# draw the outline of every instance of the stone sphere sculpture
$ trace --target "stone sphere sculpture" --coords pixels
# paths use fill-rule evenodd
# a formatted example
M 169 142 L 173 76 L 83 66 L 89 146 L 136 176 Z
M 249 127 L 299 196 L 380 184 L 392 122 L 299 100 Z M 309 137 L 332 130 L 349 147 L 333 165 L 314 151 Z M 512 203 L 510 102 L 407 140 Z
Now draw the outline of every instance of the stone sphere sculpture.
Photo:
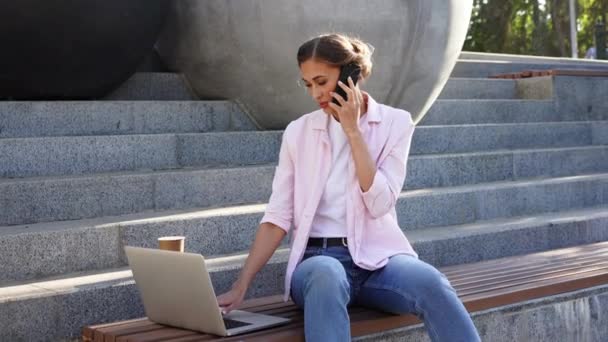
M 363 86 L 377 101 L 410 111 L 417 124 L 441 91 L 460 53 L 468 27 L 473 0 L 393 0 L 381 1 L 355 0 L 248 0 L 181 0 L 175 2 L 170 12 L 167 23 L 157 45 L 161 57 L 169 68 L 184 73 L 196 93 L 203 99 L 230 99 L 239 102 L 259 126 L 266 129 L 282 129 L 292 120 L 317 108 L 315 103 L 297 83 L 300 76 L 296 60 L 297 49 L 305 41 L 319 34 L 330 32 L 339 32 L 357 36 L 375 47 L 372 75 Z
M 100 97 L 112 90 L 131 76 L 148 53 L 152 51 L 166 18 L 169 6 L 169 0 L 20 0 L 16 1 L 3 1 L 0 5 L 0 41 L 2 45 L 0 56 L 0 99 L 31 100 L 62 99 L 84 99 Z

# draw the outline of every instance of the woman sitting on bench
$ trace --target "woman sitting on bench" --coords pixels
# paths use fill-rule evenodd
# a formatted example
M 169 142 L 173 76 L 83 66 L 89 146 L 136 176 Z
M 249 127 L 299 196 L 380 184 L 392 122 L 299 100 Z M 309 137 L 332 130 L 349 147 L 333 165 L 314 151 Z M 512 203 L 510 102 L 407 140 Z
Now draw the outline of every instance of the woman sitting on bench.
M 479 336 L 469 314 L 446 277 L 433 266 L 419 259 L 398 224 L 395 207 L 405 179 L 407 159 L 415 126 L 408 112 L 378 103 L 367 93 L 360 90 L 360 84 L 371 75 L 371 48 L 361 40 L 337 34 L 317 36 L 299 47 L 297 58 L 303 83 L 320 109 L 292 121 L 284 131 L 270 199 L 245 265 L 230 291 L 217 297 L 223 311 L 228 312 L 239 307 L 256 273 L 266 264 L 293 224 L 290 253 L 285 280 L 285 301 L 290 297 L 304 311 L 306 341 L 351 341 L 347 306 L 356 305 L 398 314 L 413 313 L 423 320 L 432 341 L 480 341 Z M 341 75 L 350 77 L 343 82 L 338 82 Z M 344 97 L 335 92 L 342 88 Z

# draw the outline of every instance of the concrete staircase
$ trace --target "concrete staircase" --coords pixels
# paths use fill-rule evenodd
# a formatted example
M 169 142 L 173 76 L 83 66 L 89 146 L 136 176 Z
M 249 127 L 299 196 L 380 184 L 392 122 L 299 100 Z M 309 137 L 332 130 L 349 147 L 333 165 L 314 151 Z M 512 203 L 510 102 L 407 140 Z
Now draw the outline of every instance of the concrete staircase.
M 138 74 L 107 98 L 88 102 L 0 102 L 0 341 L 76 340 L 83 326 L 145 315 L 122 249 L 124 245 L 156 247 L 156 238 L 163 235 L 187 235 L 186 250 L 205 255 L 217 293 L 227 290 L 239 272 L 268 200 L 282 132 L 257 131 L 237 105 L 223 101 L 195 101 L 179 74 Z M 608 110 L 607 89 L 603 98 L 568 97 L 565 92 L 575 81 L 579 93 L 595 94 L 587 88 L 599 81 L 584 78 L 550 78 L 543 80 L 544 98 L 531 90 L 526 81 L 478 78 L 505 69 L 501 62 L 494 70 L 491 62 L 463 60 L 459 62 L 439 99 L 417 128 L 408 165 L 408 176 L 397 206 L 400 224 L 422 259 L 438 267 L 608 240 Z M 517 340 L 496 328 L 504 317 L 556 308 L 565 312 L 568 303 L 584 300 L 608 301 L 608 286 L 473 315 L 485 341 Z M 281 293 L 288 252 L 285 242 L 252 285 L 248 298 Z M 365 339 L 426 338 L 420 326 Z M 556 329 L 540 321 L 534 333 L 547 329 L 542 341 Z M 507 71 L 517 71 L 516 63 Z

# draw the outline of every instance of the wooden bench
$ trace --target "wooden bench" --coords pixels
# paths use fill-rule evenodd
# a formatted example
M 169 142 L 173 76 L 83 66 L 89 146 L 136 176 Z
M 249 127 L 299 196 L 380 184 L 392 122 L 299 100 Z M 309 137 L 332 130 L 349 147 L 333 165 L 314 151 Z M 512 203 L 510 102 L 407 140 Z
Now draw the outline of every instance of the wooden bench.
M 591 244 L 537 253 L 440 268 L 451 282 L 469 312 L 473 312 L 486 309 L 576 290 L 608 283 L 608 241 Z M 246 301 L 241 308 L 251 311 L 292 318 L 292 322 L 287 325 L 233 337 L 224 338 L 181 329 L 171 328 L 154 323 L 145 318 L 85 327 L 82 334 L 83 341 L 172 341 L 176 342 L 221 340 L 226 341 L 304 341 L 303 330 L 303 313 L 291 302 L 282 302 L 281 296 L 273 296 Z M 351 319 L 351 329 L 353 337 L 375 333 L 409 325 L 421 323 L 414 315 L 393 315 L 358 307 L 354 307 L 349 310 Z
M 608 71 L 604 71 L 585 69 L 573 69 L 569 70 L 561 69 L 553 69 L 551 70 L 526 70 L 518 72 L 500 74 L 489 76 L 489 78 L 513 79 L 528 78 L 532 77 L 549 76 L 571 76 L 594 77 L 608 77 Z

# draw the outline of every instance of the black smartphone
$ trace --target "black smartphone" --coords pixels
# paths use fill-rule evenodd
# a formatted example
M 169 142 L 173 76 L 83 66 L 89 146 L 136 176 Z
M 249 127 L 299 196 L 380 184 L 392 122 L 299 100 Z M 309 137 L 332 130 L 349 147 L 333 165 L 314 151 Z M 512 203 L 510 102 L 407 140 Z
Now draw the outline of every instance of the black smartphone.
M 349 86 L 348 79 L 349 75 L 351 77 L 355 85 L 356 85 L 360 75 L 360 67 L 353 63 L 351 63 L 341 67 L 341 73 L 340 71 L 339 81 L 342 81 L 347 87 Z M 340 95 L 346 100 L 348 100 L 346 92 L 337 84 L 335 92 Z M 336 98 L 332 98 L 332 102 L 338 105 L 340 105 Z

